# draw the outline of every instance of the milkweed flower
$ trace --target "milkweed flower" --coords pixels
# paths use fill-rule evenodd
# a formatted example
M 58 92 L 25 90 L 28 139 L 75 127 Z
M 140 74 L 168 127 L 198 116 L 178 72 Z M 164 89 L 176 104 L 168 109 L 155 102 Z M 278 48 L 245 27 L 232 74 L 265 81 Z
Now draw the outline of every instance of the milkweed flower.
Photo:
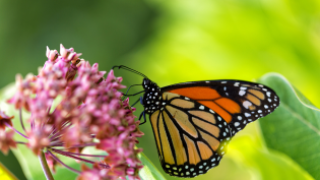
M 122 77 L 115 77 L 112 70 L 104 77 L 107 72 L 98 70 L 98 64 L 90 65 L 89 62 L 79 58 L 80 54 L 74 52 L 73 48 L 67 49 L 60 45 L 60 55 L 57 50 L 51 50 L 47 48 L 46 56 L 48 58 L 43 67 L 39 69 L 38 75 L 27 75 L 24 80 L 21 75 L 16 75 L 16 85 L 17 91 L 12 98 L 7 101 L 21 112 L 23 109 L 31 113 L 30 118 L 27 119 L 27 125 L 24 124 L 21 115 L 20 120 L 24 132 L 20 132 L 15 129 L 11 122 L 12 117 L 7 116 L 0 112 L 0 149 L 6 153 L 9 147 L 15 147 L 16 145 L 12 138 L 14 131 L 25 138 L 25 142 L 17 142 L 27 146 L 34 154 L 39 156 L 44 167 L 48 164 L 51 170 L 55 173 L 55 167 L 59 164 L 79 174 L 78 180 L 91 179 L 93 178 L 98 180 L 107 179 L 116 179 L 128 177 L 130 179 L 139 179 L 138 172 L 142 167 L 141 162 L 136 155 L 143 150 L 134 147 L 138 143 L 137 138 L 144 134 L 139 130 L 139 121 L 135 121 L 135 117 L 132 113 L 136 110 L 129 106 L 129 99 L 121 100 L 122 94 L 119 90 L 125 88 L 121 83 Z M 92 163 L 92 168 L 82 164 L 81 170 L 77 170 L 70 167 L 59 158 L 60 155 L 72 158 L 80 162 Z M 84 153 L 87 147 L 94 147 L 100 154 Z M 12 131 L 6 131 L 5 128 L 10 128 Z M 49 175 L 46 179 L 50 179 Z

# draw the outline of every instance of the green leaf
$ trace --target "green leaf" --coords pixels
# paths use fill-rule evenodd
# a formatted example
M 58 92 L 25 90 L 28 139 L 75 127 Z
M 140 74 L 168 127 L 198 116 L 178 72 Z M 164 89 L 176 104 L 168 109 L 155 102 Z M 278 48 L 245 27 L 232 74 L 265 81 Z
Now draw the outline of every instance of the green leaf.
M 274 90 L 280 98 L 280 106 L 274 112 L 267 116 L 262 120 L 259 121 L 260 125 L 267 147 L 269 148 L 285 154 L 298 164 L 315 179 L 320 179 L 320 155 L 319 151 L 320 147 L 320 111 L 312 105 L 308 100 L 297 91 L 293 87 L 283 76 L 276 74 L 267 74 L 260 79 L 259 82 L 268 86 Z
M 142 153 L 138 155 L 140 156 L 139 157 L 142 162 L 144 166 L 142 170 L 139 173 L 140 177 L 144 180 L 165 180 L 165 179 L 162 175 L 150 160 Z

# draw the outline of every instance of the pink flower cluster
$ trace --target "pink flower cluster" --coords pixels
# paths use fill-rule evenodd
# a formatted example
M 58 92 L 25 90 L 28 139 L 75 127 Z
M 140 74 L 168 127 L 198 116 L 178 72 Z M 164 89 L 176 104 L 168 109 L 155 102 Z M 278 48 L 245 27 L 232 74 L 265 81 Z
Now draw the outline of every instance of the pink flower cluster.
M 55 50 L 51 50 L 47 49 L 46 55 L 48 59 L 40 70 L 37 76 L 29 75 L 24 79 L 18 74 L 16 80 L 17 92 L 8 102 L 12 104 L 19 110 L 23 108 L 31 113 L 30 119 L 28 119 L 28 125 L 25 127 L 22 120 L 20 121 L 25 132 L 18 132 L 12 125 L 9 117 L 0 119 L 0 147 L 2 151 L 6 151 L 9 147 L 15 147 L 15 144 L 7 138 L 8 143 L 2 140 L 2 137 L 12 137 L 12 131 L 8 132 L 3 130 L 5 126 L 13 129 L 26 138 L 25 144 L 37 155 L 44 151 L 51 170 L 55 170 L 55 165 L 60 164 L 65 166 L 71 170 L 80 174 L 79 179 L 110 179 L 115 179 L 128 177 L 130 179 L 139 179 L 138 172 L 142 167 L 141 163 L 137 156 L 141 149 L 136 149 L 137 137 L 141 137 L 143 134 L 139 129 L 139 121 L 134 121 L 135 117 L 133 114 L 134 109 L 129 106 L 129 99 L 121 100 L 122 94 L 119 90 L 126 87 L 121 84 L 122 78 L 116 78 L 111 70 L 105 79 L 104 76 L 106 72 L 98 70 L 98 64 L 90 65 L 88 62 L 78 57 L 82 54 L 77 54 L 72 48 L 66 49 L 61 45 L 60 50 L 60 54 Z M 92 168 L 83 165 L 81 171 L 73 169 L 65 164 L 58 158 L 57 153 L 84 162 L 93 164 Z M 104 154 L 86 154 L 82 153 L 85 148 L 90 146 L 105 152 Z

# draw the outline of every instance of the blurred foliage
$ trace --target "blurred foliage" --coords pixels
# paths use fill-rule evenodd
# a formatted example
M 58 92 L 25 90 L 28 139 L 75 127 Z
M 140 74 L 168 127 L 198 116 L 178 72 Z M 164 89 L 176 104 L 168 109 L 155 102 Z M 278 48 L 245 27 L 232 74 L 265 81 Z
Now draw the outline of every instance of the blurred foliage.
M 320 1 L 314 0 L 203 0 L 192 1 L 178 0 L 167 1 L 153 0 L 126 0 L 90 1 L 86 0 L 70 1 L 19 1 L 0 1 L 0 60 L 2 69 L 0 79 L 0 86 L 2 87 L 13 81 L 16 73 L 26 74 L 30 72 L 36 73 L 38 67 L 43 65 L 45 60 L 45 46 L 56 50 L 62 42 L 66 48 L 74 47 L 76 52 L 84 53 L 82 57 L 91 62 L 98 62 L 101 70 L 108 70 L 114 65 L 127 65 L 145 74 L 160 86 L 187 81 L 217 79 L 230 79 L 252 80 L 257 79 L 267 72 L 277 72 L 282 74 L 314 104 L 320 106 L 320 99 L 318 95 L 320 73 L 317 71 L 320 64 L 320 23 Z M 273 152 L 265 153 L 265 146 L 255 146 L 260 155 L 249 154 L 252 141 L 244 137 L 249 136 L 259 141 L 260 136 L 256 127 L 253 122 L 231 141 L 229 151 L 223 159 L 218 167 L 194 179 L 247 179 L 255 177 L 262 179 L 268 179 L 268 174 L 281 174 L 281 170 L 271 165 L 284 158 L 281 154 L 272 155 L 272 160 L 266 160 Z M 151 128 L 148 123 L 140 127 L 146 135 L 140 140 L 140 147 L 144 148 L 144 153 L 158 168 L 163 173 L 158 158 Z M 142 78 L 122 70 L 116 70 L 115 75 L 124 77 L 125 85 L 141 83 Z M 297 168 L 290 168 L 293 163 L 284 163 L 284 167 L 289 167 L 294 174 Z M 136 105 L 137 117 L 142 110 L 141 105 Z M 260 166 L 259 161 L 266 161 L 267 165 Z M 269 167 L 268 171 L 262 171 L 261 167 Z M 130 92 L 141 90 L 135 87 Z M 130 101 L 134 101 L 139 97 L 132 97 Z M 171 178 L 165 174 L 166 180 Z M 6 160 L 2 163 L 12 163 Z M 267 119 L 262 119 L 258 121 L 267 121 Z M 255 162 L 259 165 L 251 166 Z M 237 153 L 241 150 L 242 154 Z
M 320 143 L 319 139 L 320 135 L 320 110 L 316 108 L 299 92 L 296 93 L 291 84 L 283 77 L 276 74 L 271 74 L 268 76 L 262 77 L 259 81 L 273 88 L 278 95 L 281 101 L 279 108 L 269 116 L 266 117 L 264 121 L 260 121 L 261 129 L 265 140 L 268 147 L 283 153 L 290 157 L 306 171 L 316 179 L 320 179 L 320 171 L 319 173 L 320 164 L 319 163 L 320 159 L 319 155 Z

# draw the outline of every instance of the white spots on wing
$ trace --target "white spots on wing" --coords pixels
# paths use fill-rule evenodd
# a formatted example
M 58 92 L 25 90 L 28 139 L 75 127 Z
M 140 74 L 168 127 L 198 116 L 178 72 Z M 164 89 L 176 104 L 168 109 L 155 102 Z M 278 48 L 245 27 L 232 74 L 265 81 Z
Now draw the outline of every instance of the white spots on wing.
M 239 82 L 235 82 L 234 85 L 236 87 L 237 87 L 241 84 Z
M 268 97 L 268 102 L 272 103 L 271 102 L 273 101 L 269 98 Z
M 248 101 L 244 101 L 243 104 L 243 105 L 247 110 L 252 104 L 252 103 Z
M 191 100 L 187 97 L 185 97 L 185 100 Z
M 199 109 L 204 110 L 205 108 L 202 104 L 201 106 L 200 104 Z
M 243 124 L 247 124 L 246 119 L 245 121 L 244 119 Z
M 226 132 L 223 132 L 223 136 L 226 136 L 227 135 Z
M 226 85 L 223 89 L 225 92 L 227 89 Z
M 266 88 L 262 88 L 263 91 L 267 91 L 267 89 Z
M 242 116 L 238 116 L 238 118 L 237 116 L 238 120 L 242 120 Z
M 262 110 L 259 110 L 256 112 L 261 113 L 262 113 Z
M 209 84 L 211 82 L 209 81 L 205 81 L 205 83 Z
M 249 113 L 245 113 L 243 114 L 247 117 L 250 117 L 252 115 Z
M 259 84 L 258 86 L 261 87 L 265 87 L 263 85 Z
M 213 113 L 214 114 L 216 113 L 212 110 L 210 109 L 209 108 L 209 112 Z
M 220 122 L 222 119 L 219 115 L 217 118 Z
M 235 122 L 234 125 L 236 127 L 240 125 L 240 123 L 239 122 Z
M 162 102 L 162 105 L 166 105 L 166 102 Z
M 159 95 L 158 94 L 158 92 L 155 92 L 155 96 Z
M 269 106 L 265 104 L 264 107 L 266 109 L 270 108 L 269 107 Z
M 266 92 L 266 94 L 269 98 L 271 96 L 271 92 L 267 91 L 269 92 Z
M 224 94 L 227 96 L 229 96 L 229 93 L 227 92 Z
M 226 81 L 221 81 L 221 84 L 226 84 L 228 82 Z
M 152 91 L 155 91 L 154 87 L 153 89 L 152 87 Z
M 246 91 L 242 90 L 240 90 L 239 93 L 240 97 L 241 96 L 245 95 Z

